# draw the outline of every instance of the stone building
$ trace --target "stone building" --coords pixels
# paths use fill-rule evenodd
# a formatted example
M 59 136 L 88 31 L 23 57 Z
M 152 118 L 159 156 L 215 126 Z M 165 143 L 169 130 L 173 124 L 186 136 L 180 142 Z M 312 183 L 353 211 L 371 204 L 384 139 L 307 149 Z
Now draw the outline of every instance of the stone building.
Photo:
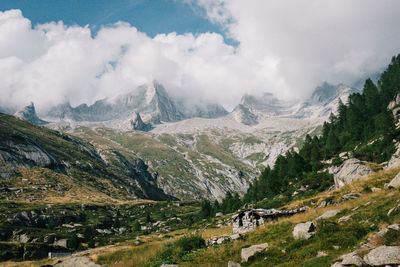
M 285 217 L 293 215 L 297 213 L 303 212 L 307 209 L 303 208 L 296 209 L 288 211 L 282 211 L 275 209 L 248 209 L 240 212 L 232 217 L 232 225 L 234 233 L 243 233 L 251 231 L 256 229 L 259 225 L 263 225 L 266 221 L 271 220 L 275 220 L 281 217 Z

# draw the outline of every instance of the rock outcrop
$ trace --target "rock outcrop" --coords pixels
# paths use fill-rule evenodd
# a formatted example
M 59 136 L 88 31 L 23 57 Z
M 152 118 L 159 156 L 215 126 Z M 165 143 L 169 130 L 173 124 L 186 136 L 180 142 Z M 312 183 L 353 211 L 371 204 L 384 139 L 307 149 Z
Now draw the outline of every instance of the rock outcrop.
M 364 176 L 365 176 L 373 172 L 367 163 L 354 158 L 352 158 L 345 161 L 338 167 L 333 167 L 329 168 L 328 172 L 334 175 L 334 179 L 335 187 L 339 188 L 347 184 L 357 180 Z
M 54 267 L 102 267 L 102 265 L 97 264 L 90 259 L 86 257 L 77 257 L 75 258 L 71 258 L 56 264 Z
M 390 182 L 387 187 L 390 188 L 399 188 L 400 186 L 400 171 Z
M 304 223 L 300 223 L 295 226 L 292 233 L 294 238 L 297 239 L 308 239 L 312 237 L 315 233 L 314 231 L 315 229 L 315 224 L 312 222 L 306 222 Z
M 396 246 L 380 246 L 372 250 L 364 257 L 364 261 L 369 265 L 374 266 L 382 266 L 389 265 L 400 264 L 400 248 Z
M 39 118 L 36 113 L 36 112 L 33 101 L 32 103 L 31 101 L 30 105 L 26 106 L 20 110 L 15 113 L 15 116 L 19 118 L 30 122 L 37 125 L 44 125 L 49 123 Z
M 136 111 L 134 117 L 131 121 L 131 123 L 133 130 L 145 131 L 149 131 L 153 128 L 151 124 L 149 123 L 144 123 L 139 113 L 137 112 Z
M 326 219 L 331 218 L 335 216 L 339 213 L 340 213 L 340 210 L 334 209 L 335 210 L 331 210 L 327 211 L 323 214 L 317 218 L 317 220 L 322 219 Z
M 342 256 L 342 265 L 350 265 L 361 266 L 365 265 L 365 263 L 363 259 L 359 256 L 355 253 L 357 252 L 353 252 Z
M 252 257 L 255 253 L 267 250 L 269 246 L 268 243 L 262 243 L 264 244 L 253 245 L 249 247 L 241 249 L 241 256 L 242 262 L 246 262 L 248 261 L 250 257 Z
M 231 261 L 228 262 L 228 267 L 240 267 L 242 266 L 238 263 Z
M 241 104 L 239 104 L 233 111 L 232 113 L 235 120 L 240 123 L 244 124 L 248 126 L 253 126 L 258 124 L 257 117 L 257 116 L 250 111 L 247 107 Z

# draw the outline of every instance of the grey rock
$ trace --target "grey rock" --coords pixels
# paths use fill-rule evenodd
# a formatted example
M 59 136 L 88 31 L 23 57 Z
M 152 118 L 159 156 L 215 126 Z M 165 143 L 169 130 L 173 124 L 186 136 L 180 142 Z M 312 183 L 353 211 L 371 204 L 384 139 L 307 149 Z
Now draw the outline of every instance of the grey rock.
M 225 241 L 229 240 L 231 238 L 223 236 L 219 238 L 218 238 L 216 242 L 217 244 L 221 244 Z
M 313 222 L 306 222 L 304 223 L 300 223 L 295 226 L 292 233 L 294 238 L 297 239 L 308 239 L 312 237 L 315 234 L 314 229 L 315 231 L 315 226 Z
M 24 234 L 14 234 L 12 238 L 13 241 L 23 243 L 27 243 L 31 241 L 31 239 L 28 235 L 27 233 L 22 233 Z
M 328 256 L 328 253 L 327 253 L 323 251 L 318 251 L 317 255 L 315 256 L 317 257 L 321 257 Z
M 139 113 L 137 112 L 135 112 L 135 116 L 134 117 L 131 121 L 131 125 L 134 130 L 145 131 L 149 131 L 153 128 L 151 124 L 149 123 L 144 123 Z
M 370 191 L 375 192 L 379 192 L 383 189 L 374 187 L 370 189 L 372 190 Z
M 347 194 L 346 194 L 342 196 L 341 195 L 341 200 L 344 201 L 346 201 L 354 199 L 359 197 L 362 195 L 359 193 L 349 193 Z
M 385 265 L 400 264 L 400 248 L 396 246 L 380 246 L 376 248 L 371 250 L 364 258 L 364 260 L 368 265 L 377 266 Z
M 90 259 L 86 257 L 78 257 L 74 258 L 71 258 L 59 263 L 55 264 L 54 267 L 101 267 L 101 265 L 95 263 Z
M 352 215 L 348 215 L 346 216 L 342 216 L 342 217 L 338 219 L 338 223 L 346 222 L 350 220 Z
M 231 261 L 228 262 L 228 267 L 240 267 L 242 266 L 238 263 Z
M 15 113 L 15 116 L 19 118 L 38 125 L 44 125 L 49 123 L 41 119 L 37 116 L 33 102 L 31 102 L 30 105 L 26 106 L 20 110 Z
M 330 266 L 332 267 L 343 267 L 344 265 L 340 262 L 335 262 L 335 263 Z
M 247 248 L 243 248 L 241 251 L 241 256 L 242 262 L 247 262 L 249 258 L 253 256 L 255 253 L 267 250 L 268 248 L 268 243 L 262 243 L 264 244 L 253 245 Z
M 350 265 L 361 266 L 365 265 L 365 263 L 363 259 L 356 254 L 356 252 L 353 252 L 342 256 L 342 265 Z
M 331 210 L 327 211 L 323 214 L 317 218 L 317 220 L 322 219 L 326 219 L 331 218 L 337 215 L 340 211 L 341 210 L 334 209 L 336 210 Z
M 120 95 L 112 99 L 105 99 L 96 101 L 93 105 L 80 104 L 80 106 L 73 108 L 69 103 L 65 103 L 52 108 L 47 114 L 48 117 L 60 120 L 87 121 L 105 121 L 123 118 L 127 117 L 133 114 L 133 112 L 139 112 L 143 115 L 144 113 L 153 122 L 169 122 L 178 121 L 184 118 L 184 116 L 175 103 L 169 96 L 163 86 L 156 82 L 151 83 L 151 84 L 140 86 L 129 93 L 122 95 Z
M 67 248 L 68 248 L 68 240 L 66 239 L 59 239 L 61 240 L 56 240 L 53 244 L 53 245 L 62 247 Z
M 398 205 L 392 208 L 388 211 L 387 215 L 390 216 L 393 214 L 395 214 L 399 212 L 400 212 L 400 204 L 398 204 Z
M 236 240 L 242 238 L 242 236 L 238 233 L 231 235 L 230 238 L 232 240 Z
M 400 186 L 400 171 L 390 182 L 388 185 L 388 188 L 399 188 Z
M 326 201 L 322 201 L 317 207 L 318 208 L 323 208 L 327 206 L 327 202 Z
M 257 116 L 250 111 L 247 107 L 241 104 L 239 104 L 233 111 L 232 113 L 235 120 L 240 123 L 250 126 L 252 126 L 258 124 Z
M 330 173 L 334 174 L 334 180 L 336 189 L 337 188 L 339 188 L 347 184 L 357 180 L 364 176 L 365 176 L 373 172 L 369 166 L 366 163 L 354 158 L 352 158 L 345 161 L 338 167 L 333 167 L 329 169 Z
M 224 214 L 221 212 L 217 212 L 215 216 L 216 217 L 222 217 Z

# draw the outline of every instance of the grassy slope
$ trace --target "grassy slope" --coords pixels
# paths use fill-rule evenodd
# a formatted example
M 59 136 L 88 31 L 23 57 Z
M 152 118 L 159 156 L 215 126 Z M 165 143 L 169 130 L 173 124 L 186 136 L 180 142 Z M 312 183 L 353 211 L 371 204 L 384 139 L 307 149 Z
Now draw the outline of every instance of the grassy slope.
M 224 185 L 227 178 L 221 171 L 226 171 L 229 167 L 234 171 L 243 173 L 242 179 L 248 180 L 254 176 L 254 171 L 251 166 L 244 163 L 233 154 L 226 145 L 226 139 L 222 137 L 220 141 L 212 139 L 203 134 L 197 135 L 189 135 L 179 134 L 175 135 L 163 134 L 157 136 L 150 133 L 137 132 L 121 132 L 106 128 L 96 128 L 95 130 L 85 127 L 79 127 L 72 133 L 92 142 L 98 149 L 115 149 L 122 153 L 133 153 L 147 162 L 151 162 L 151 171 L 158 173 L 158 184 L 166 188 L 166 192 L 169 192 L 182 199 L 197 199 L 202 198 L 208 194 L 207 190 L 193 187 L 193 181 L 197 181 L 200 179 L 196 175 L 196 171 L 193 166 L 202 172 L 203 176 L 210 181 Z M 248 138 L 247 142 L 262 142 L 255 138 Z
M 255 258 L 241 266 L 329 266 L 339 256 L 350 252 L 360 247 L 372 233 L 376 233 L 381 228 L 394 223 L 400 223 L 400 213 L 387 216 L 388 210 L 399 204 L 400 190 L 384 190 L 373 193 L 369 188 L 376 187 L 383 188 L 384 183 L 390 181 L 399 170 L 381 171 L 335 191 L 327 193 L 323 193 L 308 199 L 299 200 L 289 204 L 287 208 L 299 207 L 305 204 L 312 205 L 310 209 L 305 213 L 282 219 L 259 228 L 255 231 L 245 235 L 245 239 L 195 251 L 184 257 L 179 266 L 225 266 L 229 260 L 240 262 L 240 252 L 242 248 L 251 245 L 267 242 L 270 247 L 268 251 L 257 254 Z M 125 247 L 122 252 L 115 248 L 113 252 L 105 252 L 99 258 L 100 263 L 107 263 L 111 266 L 142 266 L 146 262 L 150 267 L 152 262 L 156 262 L 157 254 L 151 247 L 156 246 L 158 250 L 162 250 L 162 245 L 149 241 L 146 245 L 140 246 Z M 317 232 L 315 236 L 308 240 L 297 241 L 292 238 L 292 230 L 296 224 L 312 220 L 317 222 Z M 351 192 L 362 192 L 362 197 L 323 208 L 316 208 L 319 203 L 325 199 L 332 198 L 339 200 L 342 195 Z M 329 209 L 341 209 L 340 213 L 331 219 L 315 221 L 317 217 Z M 231 227 L 214 229 L 216 236 L 223 234 L 229 234 Z M 196 231 L 206 238 L 213 236 L 209 229 Z M 400 245 L 398 238 L 388 238 L 386 245 Z M 338 218 L 346 215 L 353 215 L 348 222 L 337 223 Z M 329 254 L 324 257 L 315 257 L 320 250 Z M 130 259 L 140 257 L 138 253 L 143 256 L 140 261 L 134 262 Z
M 94 202 L 116 202 L 133 200 L 132 194 L 127 191 L 135 192 L 139 198 L 152 198 L 158 200 L 166 199 L 163 194 L 146 181 L 141 185 L 147 192 L 149 196 L 144 195 L 141 189 L 132 181 L 137 178 L 128 177 L 113 166 L 106 165 L 98 155 L 95 147 L 88 142 L 79 137 L 70 136 L 41 126 L 37 126 L 9 115 L 0 114 L 0 149 L 13 151 L 14 148 L 9 149 L 8 142 L 24 145 L 28 139 L 37 144 L 53 156 L 59 163 L 59 167 L 62 171 L 56 169 L 33 167 L 32 169 L 20 168 L 11 179 L 0 181 L 0 187 L 23 188 L 23 192 L 8 195 L 7 199 L 14 201 L 44 201 L 51 202 L 80 201 L 90 200 Z M 43 189 L 46 185 L 51 186 L 44 190 L 34 189 L 39 187 Z M 128 159 L 136 159 L 127 155 Z M 0 161 L 1 166 L 5 164 Z

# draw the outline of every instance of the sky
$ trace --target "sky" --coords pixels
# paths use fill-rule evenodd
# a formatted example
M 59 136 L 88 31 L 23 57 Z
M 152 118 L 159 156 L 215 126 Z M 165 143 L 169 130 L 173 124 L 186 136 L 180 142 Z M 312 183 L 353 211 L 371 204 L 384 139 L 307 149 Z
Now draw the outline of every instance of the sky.
M 189 98 L 193 101 L 210 101 L 220 103 L 230 111 L 245 93 L 258 95 L 264 92 L 270 92 L 283 99 L 306 98 L 323 82 L 353 84 L 384 69 L 392 57 L 400 52 L 400 1 L 392 0 L 211 0 L 75 0 L 64 1 L 43 0 L 1 0 L 0 5 L 0 107 L 16 109 L 33 101 L 40 112 L 56 104 L 70 101 L 73 106 L 128 92 L 140 85 L 156 80 L 164 85 L 171 95 Z

